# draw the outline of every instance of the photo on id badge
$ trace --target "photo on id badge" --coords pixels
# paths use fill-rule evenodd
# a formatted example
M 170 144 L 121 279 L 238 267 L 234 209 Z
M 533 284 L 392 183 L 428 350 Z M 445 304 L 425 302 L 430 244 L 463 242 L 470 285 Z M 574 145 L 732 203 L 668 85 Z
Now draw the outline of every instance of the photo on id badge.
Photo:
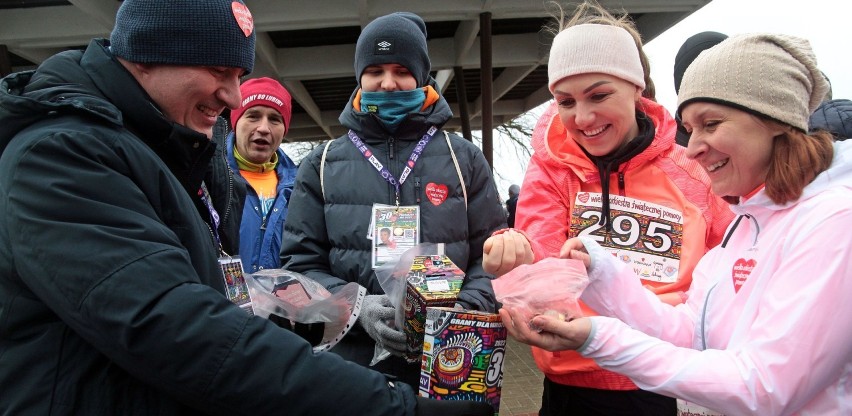
M 419 207 L 413 206 L 404 206 L 398 207 L 377 204 L 373 206 L 370 231 L 373 242 L 373 249 L 372 264 L 373 268 L 378 267 L 387 263 L 396 261 L 400 255 L 417 244 L 419 235 Z

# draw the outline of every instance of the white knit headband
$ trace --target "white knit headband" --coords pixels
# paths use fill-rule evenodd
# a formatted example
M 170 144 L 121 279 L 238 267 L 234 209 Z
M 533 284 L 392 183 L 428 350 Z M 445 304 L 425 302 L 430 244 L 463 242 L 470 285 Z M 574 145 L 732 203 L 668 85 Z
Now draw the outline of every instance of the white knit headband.
M 644 89 L 645 88 L 644 75 L 637 46 L 632 36 L 625 29 L 616 26 L 599 24 L 582 24 L 567 28 L 559 33 L 554 39 L 550 52 L 548 66 L 549 88 L 552 93 L 557 82 L 569 76 L 588 73 L 599 73 L 608 74 L 628 81 Z

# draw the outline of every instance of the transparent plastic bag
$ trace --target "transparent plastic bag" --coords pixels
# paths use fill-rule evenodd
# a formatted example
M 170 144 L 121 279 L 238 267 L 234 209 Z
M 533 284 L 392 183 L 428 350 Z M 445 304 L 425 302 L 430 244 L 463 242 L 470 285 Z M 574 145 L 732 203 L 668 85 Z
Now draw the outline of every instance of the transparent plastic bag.
M 583 291 L 589 283 L 585 266 L 582 261 L 571 259 L 547 258 L 536 263 L 520 266 L 499 278 L 492 281 L 497 301 L 521 312 L 528 322 L 535 316 L 543 314 L 551 315 L 563 320 L 568 320 L 583 316 L 578 301 Z
M 315 281 L 300 274 L 282 269 L 266 269 L 253 274 L 246 274 L 246 281 L 252 301 L 255 315 L 269 319 L 271 314 L 280 319 L 284 319 L 301 324 L 324 323 L 322 340 L 313 348 L 315 352 L 326 351 L 340 341 L 356 322 L 367 289 L 352 281 L 333 294 Z
M 377 280 L 395 309 L 395 317 L 391 326 L 402 331 L 405 313 L 404 308 L 404 300 L 407 287 L 407 276 L 413 264 L 415 257 L 429 255 L 444 255 L 444 243 L 421 243 L 407 250 L 394 262 L 384 264 L 374 270 Z M 390 356 L 389 352 L 376 342 L 373 358 L 369 366 L 374 365 Z

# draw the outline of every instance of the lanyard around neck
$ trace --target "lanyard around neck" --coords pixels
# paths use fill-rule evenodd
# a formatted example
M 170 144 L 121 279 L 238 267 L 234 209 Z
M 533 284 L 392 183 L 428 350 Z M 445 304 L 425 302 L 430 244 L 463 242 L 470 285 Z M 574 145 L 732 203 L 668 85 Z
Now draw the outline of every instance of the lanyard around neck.
M 212 203 L 212 199 L 205 183 L 202 181 L 199 193 L 200 198 L 207 208 L 210 214 L 211 224 L 210 228 L 215 240 L 220 255 L 225 253 L 224 252 L 218 232 L 218 230 L 220 223 L 220 218 L 218 213 Z
M 382 178 L 383 178 L 395 188 L 395 197 L 396 207 L 398 208 L 400 204 L 400 188 L 409 175 L 426 146 L 438 130 L 436 126 L 431 126 L 422 137 L 413 150 L 398 180 L 390 172 L 375 156 L 371 150 L 364 143 L 353 130 L 349 129 L 348 136 L 353 144 L 376 170 Z

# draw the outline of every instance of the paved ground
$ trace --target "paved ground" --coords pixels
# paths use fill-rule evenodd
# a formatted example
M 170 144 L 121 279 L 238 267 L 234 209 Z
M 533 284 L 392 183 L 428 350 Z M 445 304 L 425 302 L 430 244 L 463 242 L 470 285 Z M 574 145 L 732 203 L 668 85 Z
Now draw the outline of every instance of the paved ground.
M 507 344 L 507 355 L 504 370 L 500 409 L 499 416 L 537 416 L 541 400 L 543 375 L 534 363 L 529 346 L 520 343 L 509 337 Z

